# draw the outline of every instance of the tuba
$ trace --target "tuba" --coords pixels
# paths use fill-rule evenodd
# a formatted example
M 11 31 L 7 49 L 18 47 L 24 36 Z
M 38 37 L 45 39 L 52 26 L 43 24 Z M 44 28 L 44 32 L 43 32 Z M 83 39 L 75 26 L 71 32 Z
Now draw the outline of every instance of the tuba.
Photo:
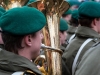
M 26 5 L 29 0 L 0 0 L 0 6 L 7 10 L 12 9 L 10 8 L 21 7 L 25 5 Z
M 70 6 L 69 3 L 63 0 L 38 0 L 34 2 L 29 4 L 28 6 L 37 8 L 39 10 L 44 13 L 44 16 L 45 14 L 47 20 L 47 24 L 44 28 L 43 30 L 44 40 L 44 44 L 46 45 L 42 45 L 42 47 L 45 52 L 45 57 L 44 57 L 40 55 L 34 62 L 34 63 L 38 64 L 39 61 L 47 62 L 46 73 L 47 71 L 46 75 L 62 75 L 62 71 L 61 62 L 62 51 L 60 49 L 59 33 L 59 24 L 61 16 L 65 11 L 69 9 Z

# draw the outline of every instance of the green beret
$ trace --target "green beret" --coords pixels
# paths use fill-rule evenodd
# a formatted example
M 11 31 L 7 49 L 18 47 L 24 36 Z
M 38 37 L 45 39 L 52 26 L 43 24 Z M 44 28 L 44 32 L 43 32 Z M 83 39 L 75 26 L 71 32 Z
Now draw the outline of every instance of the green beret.
M 100 3 L 92 1 L 89 2 L 88 0 L 87 2 L 83 2 L 80 6 L 78 10 L 79 11 L 79 15 L 82 16 L 82 15 L 88 17 L 99 18 L 100 16 Z
M 4 8 L 0 7 L 0 18 L 5 11 L 6 13 L 6 10 Z
M 73 10 L 72 13 L 72 18 L 77 19 L 78 21 L 79 15 L 78 10 Z
M 68 9 L 70 10 L 68 10 L 63 14 L 67 15 L 72 14 L 72 10 Z
M 3 12 L 0 11 L 0 18 L 2 16 Z
M 3 8 L 1 7 L 0 6 L 0 11 L 4 13 L 5 12 L 7 11 Z
M 19 7 L 11 9 L 4 13 L 0 18 L 0 27 L 2 28 L 3 32 L 9 33 L 15 35 L 25 35 L 29 34 L 34 33 L 42 29 L 46 23 L 46 19 L 43 13 L 38 10 L 35 8 L 28 7 L 24 6 L 25 7 Z
M 67 22 L 63 19 L 61 17 L 60 22 L 60 31 L 64 31 L 68 30 L 68 26 Z

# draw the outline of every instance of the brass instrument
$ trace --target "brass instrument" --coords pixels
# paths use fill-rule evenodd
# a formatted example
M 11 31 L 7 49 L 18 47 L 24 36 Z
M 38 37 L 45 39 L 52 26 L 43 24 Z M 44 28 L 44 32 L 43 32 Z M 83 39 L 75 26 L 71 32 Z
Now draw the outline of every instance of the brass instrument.
M 45 53 L 47 64 L 47 70 L 46 68 L 47 74 L 45 75 L 62 75 L 61 60 L 62 51 L 60 49 L 59 34 L 59 21 L 61 16 L 65 11 L 69 9 L 70 6 L 66 1 L 62 0 L 38 0 L 34 2 L 28 5 L 28 6 L 37 8 L 38 9 L 44 13 L 47 19 L 47 24 L 44 28 L 43 30 L 44 38 L 44 44 L 47 46 L 44 46 Z M 35 62 L 36 64 L 40 59 L 41 61 L 42 57 L 38 57 Z M 44 58 L 43 62 L 45 60 Z
M 12 8 L 24 6 L 29 0 L 0 0 L 0 6 L 7 10 L 11 9 Z

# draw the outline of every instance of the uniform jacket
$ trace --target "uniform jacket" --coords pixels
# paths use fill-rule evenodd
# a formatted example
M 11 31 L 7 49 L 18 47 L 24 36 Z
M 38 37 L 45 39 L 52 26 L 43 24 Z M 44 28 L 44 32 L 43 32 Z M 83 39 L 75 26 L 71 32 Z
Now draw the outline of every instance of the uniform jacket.
M 82 59 L 79 64 L 76 70 L 76 71 L 75 75 L 100 75 L 100 42 L 97 44 L 96 44 L 90 49 L 86 52 L 82 58 Z
M 81 59 L 85 52 L 95 43 L 100 40 L 99 38 L 99 34 L 97 32 L 90 28 L 82 26 L 79 26 L 75 34 L 76 34 L 76 36 L 68 45 L 62 57 L 64 61 L 70 72 L 71 74 L 72 70 L 72 65 L 75 57 L 80 47 L 84 42 L 86 40 L 89 38 L 93 38 L 93 40 L 88 43 L 83 49 L 78 59 L 78 61 L 79 63 Z
M 29 60 L 21 56 L 15 54 L 11 52 L 9 52 L 5 50 L 1 50 L 0 53 L 0 75 L 11 75 L 15 72 L 22 71 L 23 72 L 27 70 L 30 70 L 34 72 L 35 73 L 37 74 L 35 75 L 43 75 L 41 73 L 35 65 L 34 63 L 33 63 Z

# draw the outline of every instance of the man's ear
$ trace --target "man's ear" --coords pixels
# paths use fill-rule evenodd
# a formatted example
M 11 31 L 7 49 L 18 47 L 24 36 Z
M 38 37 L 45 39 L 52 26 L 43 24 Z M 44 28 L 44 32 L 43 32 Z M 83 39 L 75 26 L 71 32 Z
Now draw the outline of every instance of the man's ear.
M 98 25 L 97 27 L 98 21 L 97 19 L 94 19 L 92 22 L 91 26 L 93 30 L 96 30 L 94 31 L 98 32 L 98 27 L 97 29 Z
M 32 36 L 30 35 L 28 35 L 24 37 L 24 41 L 27 46 L 32 46 Z
M 92 27 L 93 29 L 95 25 L 96 27 L 96 24 L 97 20 L 95 18 L 92 22 Z

